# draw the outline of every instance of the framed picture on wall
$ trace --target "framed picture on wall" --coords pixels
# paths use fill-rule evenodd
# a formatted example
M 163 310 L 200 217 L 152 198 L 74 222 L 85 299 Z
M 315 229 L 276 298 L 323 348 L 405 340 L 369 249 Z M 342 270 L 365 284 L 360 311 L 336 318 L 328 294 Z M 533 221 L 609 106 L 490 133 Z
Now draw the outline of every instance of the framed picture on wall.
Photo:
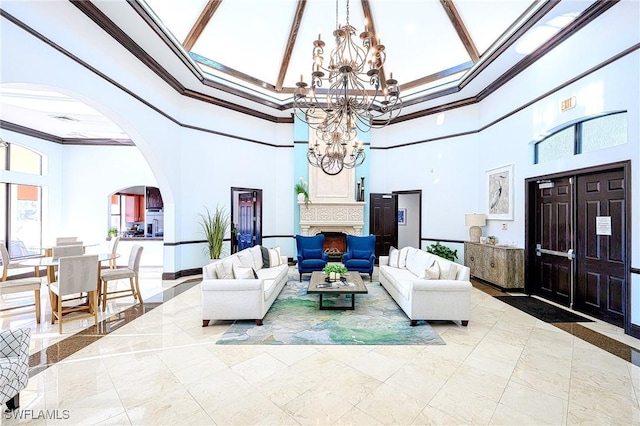
M 513 220 L 513 209 L 514 205 L 513 190 L 513 180 L 514 164 L 504 166 L 486 171 L 487 191 L 487 219 L 492 220 Z
M 399 208 L 398 211 L 398 225 L 406 225 L 406 208 Z

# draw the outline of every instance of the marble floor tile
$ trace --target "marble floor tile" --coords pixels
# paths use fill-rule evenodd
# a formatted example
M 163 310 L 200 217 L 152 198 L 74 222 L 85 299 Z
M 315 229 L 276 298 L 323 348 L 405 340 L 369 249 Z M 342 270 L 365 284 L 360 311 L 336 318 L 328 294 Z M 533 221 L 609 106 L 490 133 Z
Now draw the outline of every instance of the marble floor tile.
M 487 424 L 490 420 L 494 412 L 498 402 L 491 398 L 474 392 L 463 386 L 458 383 L 451 383 L 447 382 L 428 404 L 428 406 L 436 409 L 440 412 L 445 413 L 452 418 L 453 423 L 458 424 Z
M 386 383 L 382 383 L 368 397 L 355 406 L 384 424 L 393 424 L 398 425 L 407 424 L 411 424 L 424 408 L 425 404 L 405 393 Z
M 559 398 L 541 391 L 520 384 L 512 380 L 508 384 L 502 397 L 500 403 L 536 419 L 541 423 L 550 424 L 564 424 L 566 420 L 568 403 L 566 399 Z
M 46 319 L 37 326 L 32 312 L 27 309 L 0 314 L 1 328 L 28 326 L 33 332 L 30 348 L 33 364 L 28 387 L 21 392 L 21 413 L 69 414 L 67 419 L 2 419 L 2 424 L 58 425 L 79 424 L 119 425 L 176 424 L 272 425 L 479 424 L 511 425 L 548 424 L 640 424 L 640 367 L 614 352 L 599 348 L 598 343 L 612 339 L 631 348 L 640 348 L 640 341 L 623 334 L 620 329 L 598 321 L 563 327 L 543 322 L 521 312 L 475 287 L 472 292 L 472 316 L 468 327 L 449 321 L 431 321 L 431 325 L 447 344 L 430 346 L 333 346 L 215 345 L 232 321 L 218 321 L 203 328 L 200 316 L 200 289 L 193 276 L 178 280 L 161 280 L 161 268 L 146 268 L 141 283 L 145 306 L 137 306 L 125 298 L 110 302 L 98 328 L 86 321 L 66 322 L 62 336 Z M 50 319 L 49 300 L 43 299 L 44 317 Z M 587 337 L 581 330 L 601 335 L 603 339 Z

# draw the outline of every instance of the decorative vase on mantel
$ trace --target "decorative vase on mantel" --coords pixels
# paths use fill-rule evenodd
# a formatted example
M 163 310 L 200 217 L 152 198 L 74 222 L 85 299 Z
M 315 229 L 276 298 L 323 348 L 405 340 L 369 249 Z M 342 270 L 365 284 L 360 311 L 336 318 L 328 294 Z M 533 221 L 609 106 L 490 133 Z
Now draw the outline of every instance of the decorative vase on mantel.
M 305 194 L 303 193 L 298 193 L 297 196 L 297 201 L 300 202 L 304 202 L 305 200 Z

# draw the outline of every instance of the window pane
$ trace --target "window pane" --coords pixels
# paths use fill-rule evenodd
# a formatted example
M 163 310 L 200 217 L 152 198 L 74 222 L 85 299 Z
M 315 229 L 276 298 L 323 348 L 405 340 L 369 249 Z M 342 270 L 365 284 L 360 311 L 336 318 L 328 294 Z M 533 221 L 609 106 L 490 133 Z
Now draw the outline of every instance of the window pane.
M 582 127 L 582 151 L 583 153 L 623 144 L 627 143 L 627 113 L 620 113 L 606 116 L 583 122 Z
M 10 257 L 15 258 L 40 254 L 41 240 L 41 187 L 27 185 L 13 184 L 10 187 L 10 240 L 9 249 Z
M 41 156 L 35 152 L 19 145 L 11 144 L 10 147 L 10 161 L 9 170 L 11 171 L 41 175 Z
M 541 163 L 553 160 L 571 157 L 574 153 L 574 126 L 573 126 L 554 134 L 541 141 L 536 144 L 536 163 Z

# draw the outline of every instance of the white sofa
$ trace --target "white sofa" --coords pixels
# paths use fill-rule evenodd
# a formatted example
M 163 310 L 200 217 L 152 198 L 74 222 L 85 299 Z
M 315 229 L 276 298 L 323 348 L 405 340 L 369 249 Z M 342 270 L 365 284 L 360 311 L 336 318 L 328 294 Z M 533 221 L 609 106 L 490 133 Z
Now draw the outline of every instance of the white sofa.
M 257 325 L 261 325 L 264 317 L 288 280 L 288 264 L 286 256 L 281 256 L 278 249 L 268 249 L 269 256 L 265 251 L 266 260 L 263 256 L 263 249 L 260 245 L 243 250 L 225 258 L 213 261 L 203 267 L 203 280 L 201 284 L 203 327 L 208 325 L 210 320 L 237 320 L 250 319 L 255 320 Z M 264 267 L 265 262 L 270 266 Z
M 399 250 L 392 248 L 388 256 L 381 256 L 379 260 L 379 278 L 380 282 L 409 318 L 412 326 L 417 325 L 417 320 L 446 320 L 461 321 L 463 326 L 467 326 L 470 316 L 470 298 L 472 286 L 470 282 L 470 269 L 467 267 L 410 246 Z

